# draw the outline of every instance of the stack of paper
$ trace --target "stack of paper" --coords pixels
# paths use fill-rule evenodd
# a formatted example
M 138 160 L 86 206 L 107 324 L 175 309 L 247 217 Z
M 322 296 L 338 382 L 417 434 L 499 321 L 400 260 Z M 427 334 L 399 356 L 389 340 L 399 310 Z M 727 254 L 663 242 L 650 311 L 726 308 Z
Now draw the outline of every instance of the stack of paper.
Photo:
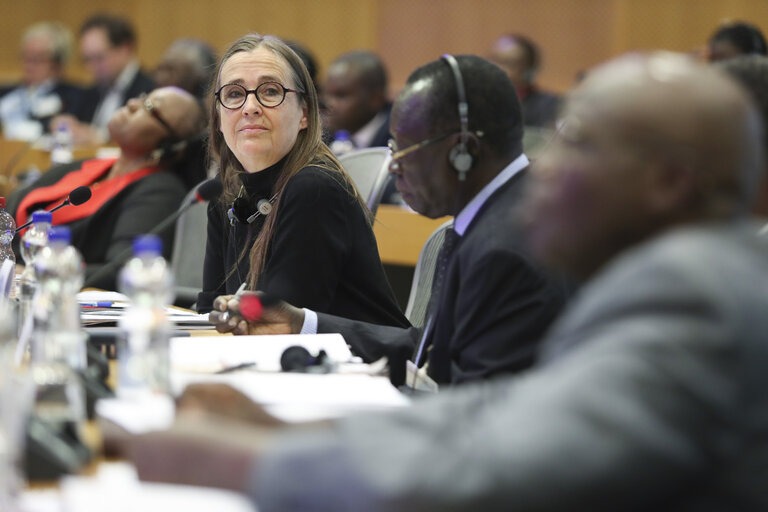
M 100 291 L 84 291 L 77 294 L 77 299 L 81 306 L 81 323 L 86 326 L 113 324 L 117 323 L 130 303 L 128 297 L 118 292 Z M 188 330 L 193 329 L 211 329 L 212 327 L 208 319 L 208 314 L 199 314 L 190 310 L 169 306 L 166 311 L 170 322 L 174 325 Z
M 306 348 L 313 356 L 323 349 L 332 365 L 344 363 L 354 359 L 343 337 L 339 334 L 307 335 L 212 337 L 197 337 L 175 338 L 171 340 L 171 385 L 173 394 L 180 395 L 188 384 L 200 382 L 220 382 L 232 385 L 258 403 L 265 405 L 269 412 L 286 421 L 302 421 L 335 417 L 356 411 L 385 409 L 407 405 L 410 401 L 391 385 L 388 378 L 369 375 L 364 372 L 370 366 L 359 363 L 360 373 L 309 374 L 280 372 L 280 357 L 286 348 L 297 345 Z M 220 374 L 215 372 L 244 366 L 242 371 Z

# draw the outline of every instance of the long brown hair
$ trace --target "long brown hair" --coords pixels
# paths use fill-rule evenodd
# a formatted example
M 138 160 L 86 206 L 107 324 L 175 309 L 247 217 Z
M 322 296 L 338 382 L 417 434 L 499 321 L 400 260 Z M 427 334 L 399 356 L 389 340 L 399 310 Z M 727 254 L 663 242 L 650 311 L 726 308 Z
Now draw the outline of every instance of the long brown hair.
M 233 43 L 223 55 L 216 70 L 216 79 L 211 90 L 209 151 L 218 162 L 224 189 L 220 200 L 222 205 L 231 204 L 238 194 L 241 184 L 239 175 L 247 172 L 227 145 L 220 129 L 219 105 L 213 95 L 221 86 L 221 67 L 236 53 L 249 52 L 261 47 L 267 48 L 287 64 L 293 88 L 299 91 L 302 106 L 307 108 L 307 127 L 299 132 L 295 143 L 285 158 L 285 162 L 275 185 L 276 198 L 273 210 L 266 218 L 263 228 L 256 238 L 250 251 L 250 269 L 246 279 L 249 288 L 254 289 L 265 264 L 266 255 L 275 227 L 275 219 L 280 208 L 283 192 L 288 181 L 303 168 L 311 165 L 329 171 L 357 201 L 370 220 L 370 213 L 351 180 L 338 160 L 322 140 L 322 131 L 317 93 L 307 69 L 296 53 L 277 37 L 248 34 Z M 244 256 L 247 249 L 245 247 L 237 262 Z M 236 263 L 229 275 L 236 271 Z

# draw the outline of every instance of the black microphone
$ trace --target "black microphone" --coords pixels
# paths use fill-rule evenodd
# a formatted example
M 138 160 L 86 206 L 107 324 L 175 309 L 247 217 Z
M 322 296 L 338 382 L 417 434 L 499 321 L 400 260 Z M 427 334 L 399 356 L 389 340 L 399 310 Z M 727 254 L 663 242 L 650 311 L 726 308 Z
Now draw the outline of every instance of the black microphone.
M 81 186 L 72 190 L 66 199 L 60 204 L 49 211 L 52 213 L 68 205 L 78 206 L 88 201 L 92 195 L 90 188 L 86 186 Z M 33 220 L 30 220 L 17 228 L 15 234 L 32 224 Z
M 212 178 L 203 182 L 197 187 L 195 195 L 179 207 L 179 209 L 154 227 L 148 234 L 158 235 L 164 231 L 169 227 L 184 213 L 193 205 L 203 201 L 207 202 L 217 198 L 223 192 L 223 186 L 220 180 Z M 132 254 L 133 248 L 130 246 L 118 254 L 114 259 L 102 267 L 87 279 L 83 287 L 93 287 L 98 280 L 112 272 L 119 266 L 125 262 L 128 257 Z

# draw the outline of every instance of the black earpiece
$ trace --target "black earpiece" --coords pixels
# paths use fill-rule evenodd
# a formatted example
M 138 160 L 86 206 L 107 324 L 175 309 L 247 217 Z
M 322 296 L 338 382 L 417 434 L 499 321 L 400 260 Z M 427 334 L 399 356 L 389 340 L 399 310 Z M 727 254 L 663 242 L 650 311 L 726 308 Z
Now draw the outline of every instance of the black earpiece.
M 469 151 L 468 144 L 471 135 L 468 126 L 468 106 L 464 84 L 459 65 L 455 57 L 449 54 L 446 54 L 441 57 L 450 65 L 456 83 L 458 100 L 458 110 L 461 130 L 459 143 L 452 148 L 449 154 L 449 160 L 454 169 L 459 173 L 459 181 L 465 180 L 467 172 L 472 168 L 473 162 L 473 157 Z
M 227 213 L 230 225 L 234 226 L 236 223 L 249 224 L 253 223 L 259 216 L 267 216 L 273 210 L 272 201 L 265 199 L 257 200 L 255 208 L 249 199 L 245 197 L 237 197 L 232 206 Z

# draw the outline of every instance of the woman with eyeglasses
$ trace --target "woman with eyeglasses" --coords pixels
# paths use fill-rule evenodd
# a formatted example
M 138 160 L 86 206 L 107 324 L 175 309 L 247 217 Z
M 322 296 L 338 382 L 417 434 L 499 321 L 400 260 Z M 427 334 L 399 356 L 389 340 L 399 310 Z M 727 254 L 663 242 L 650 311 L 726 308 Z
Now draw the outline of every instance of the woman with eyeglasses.
M 8 200 L 8 210 L 14 214 L 18 225 L 23 225 L 37 209 L 49 210 L 66 199 L 74 188 L 84 186 L 91 187 L 92 197 L 79 206 L 67 206 L 53 213 L 53 225 L 67 225 L 71 228 L 73 245 L 82 253 L 86 266 L 86 285 L 111 290 L 115 289 L 120 262 L 113 262 L 129 251 L 134 238 L 151 230 L 179 207 L 187 191 L 183 175 L 190 172 L 190 167 L 178 165 L 178 160 L 187 149 L 188 142 L 201 133 L 205 125 L 205 114 L 194 96 L 176 87 L 154 89 L 149 95 L 131 99 L 113 115 L 108 124 L 111 140 L 121 148 L 118 158 L 95 158 L 52 167 L 31 185 L 15 191 Z M 162 232 L 164 256 L 171 257 L 173 230 Z
M 214 99 L 211 103 L 209 149 L 219 167 L 224 193 L 208 208 L 208 236 L 203 278 L 203 289 L 198 298 L 198 312 L 211 311 L 215 297 L 234 294 L 240 289 L 260 290 L 298 306 L 336 315 L 386 325 L 408 325 L 396 302 L 383 270 L 371 225 L 370 213 L 341 165 L 322 141 L 317 94 L 304 64 L 284 42 L 274 37 L 251 34 L 236 41 L 224 54 L 215 75 Z

